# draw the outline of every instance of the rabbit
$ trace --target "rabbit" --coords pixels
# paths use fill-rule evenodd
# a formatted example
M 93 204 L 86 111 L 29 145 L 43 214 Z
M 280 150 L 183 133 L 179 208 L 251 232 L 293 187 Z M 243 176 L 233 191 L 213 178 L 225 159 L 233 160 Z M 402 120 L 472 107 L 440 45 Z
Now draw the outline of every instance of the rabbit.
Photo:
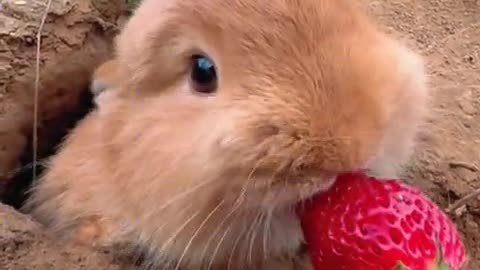
M 338 174 L 363 169 L 379 175 L 397 176 L 411 157 L 428 108 L 429 88 L 423 58 L 400 39 L 387 35 L 367 13 L 349 0 L 285 0 L 265 1 L 243 0 L 143 0 L 117 38 L 114 58 L 98 69 L 93 78 L 93 92 L 104 96 L 95 108 L 70 133 L 55 156 L 50 159 L 47 171 L 33 188 L 25 209 L 59 236 L 96 247 L 126 242 L 140 248 L 145 255 L 145 264 L 156 269 L 267 269 L 279 264 L 286 269 L 310 269 L 296 210 L 298 205 L 315 194 L 330 189 Z

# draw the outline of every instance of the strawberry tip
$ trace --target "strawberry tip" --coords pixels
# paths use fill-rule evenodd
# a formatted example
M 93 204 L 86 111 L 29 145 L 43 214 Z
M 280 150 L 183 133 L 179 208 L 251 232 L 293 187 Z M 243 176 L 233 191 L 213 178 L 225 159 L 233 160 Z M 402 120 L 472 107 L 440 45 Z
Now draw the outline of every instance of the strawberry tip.
M 437 259 L 436 257 L 434 268 L 433 266 L 432 270 L 449 270 L 452 268 L 445 262 L 444 258 L 442 244 L 441 246 L 440 241 L 436 232 L 435 234 L 436 243 L 437 249 Z
M 399 261 L 395 267 L 394 270 L 410 270 L 410 268 L 409 268 L 403 264 L 403 263 Z

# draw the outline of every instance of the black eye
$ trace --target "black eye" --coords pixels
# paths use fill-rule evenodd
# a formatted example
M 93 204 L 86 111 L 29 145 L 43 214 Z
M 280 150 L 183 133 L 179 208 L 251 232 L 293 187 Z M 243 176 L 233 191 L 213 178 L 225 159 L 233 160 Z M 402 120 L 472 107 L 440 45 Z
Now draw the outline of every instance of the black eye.
M 204 56 L 198 55 L 192 56 L 193 60 L 191 74 L 192 88 L 196 91 L 202 93 L 212 93 L 216 91 L 217 85 L 217 77 L 215 67 L 212 61 L 208 58 Z

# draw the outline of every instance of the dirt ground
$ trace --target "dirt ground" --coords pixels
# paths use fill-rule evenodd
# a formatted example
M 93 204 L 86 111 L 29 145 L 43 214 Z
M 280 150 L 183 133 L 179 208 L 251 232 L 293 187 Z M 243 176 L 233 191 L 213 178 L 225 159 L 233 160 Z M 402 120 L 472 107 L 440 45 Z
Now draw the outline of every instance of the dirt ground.
M 434 112 L 421 137 L 421 143 L 406 177 L 409 182 L 419 187 L 444 209 L 448 209 L 451 205 L 480 188 L 480 0 L 363 0 L 371 12 L 390 30 L 394 30 L 410 40 L 412 45 L 426 57 L 430 74 L 431 88 L 435 91 Z M 0 207 L 0 269 L 118 269 L 118 265 L 106 254 L 88 255 L 82 249 L 56 243 L 37 225 L 24 216 L 14 213 L 12 209 Z M 20 1 L 0 0 L 0 117 L 12 109 L 10 101 L 12 79 L 23 75 L 34 66 L 35 54 L 34 48 L 35 32 L 46 0 L 22 1 L 30 4 L 28 10 L 12 9 L 11 3 Z M 107 1 L 54 1 L 52 20 L 48 24 L 46 40 L 42 50 L 42 61 L 49 62 L 59 53 L 77 49 L 90 42 L 88 37 L 94 26 L 108 27 L 122 20 L 118 7 Z M 472 257 L 472 270 L 480 269 L 480 196 L 478 195 L 456 207 L 450 214 L 462 231 Z M 0 183 L 3 167 L 7 162 L 0 165 Z M 0 162 L 2 159 L 2 150 L 0 146 Z M 51 255 L 53 259 L 44 259 Z

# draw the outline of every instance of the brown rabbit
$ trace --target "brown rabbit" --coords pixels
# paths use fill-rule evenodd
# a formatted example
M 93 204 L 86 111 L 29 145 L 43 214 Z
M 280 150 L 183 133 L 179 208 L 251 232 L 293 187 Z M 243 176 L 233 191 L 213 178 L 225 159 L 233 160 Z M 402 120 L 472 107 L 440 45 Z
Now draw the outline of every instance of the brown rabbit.
M 148 264 L 163 269 L 264 269 L 272 263 L 293 264 L 286 269 L 307 269 L 309 264 L 298 255 L 303 239 L 294 209 L 296 205 L 313 194 L 328 189 L 339 173 L 365 168 L 377 174 L 394 176 L 411 155 L 417 132 L 427 110 L 426 76 L 421 58 L 394 39 L 386 36 L 349 0 L 283 0 L 265 1 L 243 0 L 144 0 L 117 40 L 116 59 L 95 80 L 105 81 L 99 92 L 112 86 L 108 96 L 72 132 L 57 155 L 51 159 L 49 170 L 35 188 L 27 208 L 40 220 L 60 235 L 95 245 L 105 245 L 122 239 L 144 248 Z

